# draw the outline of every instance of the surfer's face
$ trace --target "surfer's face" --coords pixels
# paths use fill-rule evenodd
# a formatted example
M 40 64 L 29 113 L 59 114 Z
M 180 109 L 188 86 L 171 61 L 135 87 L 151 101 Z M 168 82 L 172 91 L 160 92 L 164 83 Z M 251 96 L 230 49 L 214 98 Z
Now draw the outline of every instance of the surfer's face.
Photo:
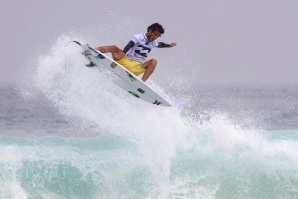
M 155 40 L 162 35 L 161 34 L 160 32 L 156 30 L 156 31 L 149 30 L 149 33 L 148 31 L 146 35 L 148 39 L 150 42 L 151 42 Z

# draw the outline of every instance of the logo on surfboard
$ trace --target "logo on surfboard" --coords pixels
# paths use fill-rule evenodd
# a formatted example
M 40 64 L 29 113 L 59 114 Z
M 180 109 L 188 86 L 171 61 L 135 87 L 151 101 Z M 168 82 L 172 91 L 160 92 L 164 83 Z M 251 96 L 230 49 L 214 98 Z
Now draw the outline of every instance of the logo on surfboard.
M 126 72 L 128 76 L 132 82 L 137 80 L 131 75 L 131 74 L 126 71 Z
M 138 98 L 140 98 L 137 94 L 131 91 L 128 91 L 130 94 Z
M 145 91 L 140 88 L 137 89 L 140 93 L 144 94 Z
M 118 65 L 114 62 L 110 64 L 111 69 L 112 68 L 114 68 Z
M 153 101 L 153 104 L 160 105 L 161 103 L 162 102 L 158 102 L 156 99 L 154 103 Z

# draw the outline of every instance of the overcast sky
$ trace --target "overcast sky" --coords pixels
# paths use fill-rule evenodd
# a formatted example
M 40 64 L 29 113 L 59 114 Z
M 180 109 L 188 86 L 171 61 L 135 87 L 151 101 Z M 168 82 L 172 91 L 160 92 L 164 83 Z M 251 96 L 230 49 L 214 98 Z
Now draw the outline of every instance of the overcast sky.
M 148 25 L 157 22 L 161 23 L 166 30 L 164 35 L 157 40 L 169 43 L 175 41 L 179 45 L 172 49 L 154 49 L 150 55 L 159 61 L 158 66 L 160 70 L 156 70 L 152 77 L 157 82 L 170 77 L 178 77 L 193 84 L 226 84 L 267 85 L 298 85 L 298 0 L 292 0 L 198 0 L 177 1 L 169 0 L 90 0 L 86 1 L 76 0 L 45 1 L 35 0 L 12 0 L 8 1 L 0 0 L 1 46 L 0 69 L 0 85 L 18 83 L 19 75 L 16 75 L 25 67 L 30 67 L 29 62 L 43 53 L 37 50 L 47 51 L 55 42 L 61 34 L 77 34 L 84 38 L 92 46 L 108 44 L 115 44 L 122 48 L 126 45 L 134 34 L 145 32 Z

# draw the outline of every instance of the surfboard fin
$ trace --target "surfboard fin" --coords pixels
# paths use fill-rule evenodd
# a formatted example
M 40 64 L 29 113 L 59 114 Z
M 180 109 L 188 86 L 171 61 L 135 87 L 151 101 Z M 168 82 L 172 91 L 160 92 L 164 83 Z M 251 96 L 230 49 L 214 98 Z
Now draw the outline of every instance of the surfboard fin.
M 90 64 L 86 64 L 86 67 L 93 67 L 98 66 L 92 62 L 88 63 Z
M 86 57 L 89 55 L 90 55 L 92 54 L 88 51 L 86 50 L 80 53 Z

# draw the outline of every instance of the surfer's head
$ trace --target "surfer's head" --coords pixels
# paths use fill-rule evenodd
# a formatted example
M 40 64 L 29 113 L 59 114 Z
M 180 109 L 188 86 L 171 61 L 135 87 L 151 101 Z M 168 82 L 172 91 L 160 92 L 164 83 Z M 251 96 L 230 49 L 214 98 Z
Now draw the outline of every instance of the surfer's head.
M 148 26 L 146 35 L 149 41 L 152 41 L 156 39 L 162 35 L 160 34 L 164 34 L 164 28 L 159 23 L 155 23 L 153 24 L 149 26 Z
M 159 23 L 155 23 L 153 24 L 149 26 L 148 25 L 147 32 L 149 32 L 149 30 L 153 31 L 157 31 L 161 34 L 164 34 L 164 28 Z

